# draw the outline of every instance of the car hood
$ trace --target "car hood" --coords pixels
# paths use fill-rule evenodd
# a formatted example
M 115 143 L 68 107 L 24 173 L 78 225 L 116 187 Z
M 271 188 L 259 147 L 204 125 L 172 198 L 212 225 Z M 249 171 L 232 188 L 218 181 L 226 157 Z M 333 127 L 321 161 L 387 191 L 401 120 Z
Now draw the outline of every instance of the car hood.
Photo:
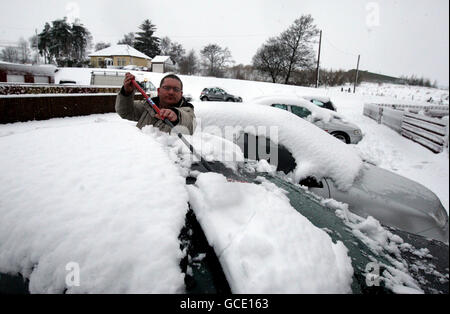
M 359 130 L 360 128 L 356 125 L 350 122 L 345 122 L 342 120 L 334 119 L 329 120 L 331 121 L 325 122 L 325 121 L 314 123 L 317 124 L 322 123 L 323 127 L 323 128 L 328 129 L 336 130 L 347 131 Z
M 435 219 L 442 228 L 448 223 L 448 216 L 442 204 L 437 196 L 427 188 L 421 184 L 407 178 L 368 163 L 365 163 L 361 174 L 355 182 L 361 189 L 369 194 L 373 198 L 379 197 L 384 199 L 393 201 L 397 200 L 401 201 L 397 205 L 401 204 L 405 209 L 409 210 L 413 209 L 419 212 L 425 213 Z

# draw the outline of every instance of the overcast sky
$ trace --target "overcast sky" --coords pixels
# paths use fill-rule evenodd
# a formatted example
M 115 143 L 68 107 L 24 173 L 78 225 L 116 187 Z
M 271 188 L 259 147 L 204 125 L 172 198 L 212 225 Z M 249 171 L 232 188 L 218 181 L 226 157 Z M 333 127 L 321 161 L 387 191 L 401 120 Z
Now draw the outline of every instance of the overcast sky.
M 172 40 L 181 43 L 186 50 L 195 49 L 197 53 L 205 45 L 213 43 L 229 48 L 236 63 L 249 64 L 257 50 L 269 37 L 276 36 L 289 27 L 295 19 L 304 14 L 311 14 L 318 28 L 323 31 L 321 58 L 321 67 L 329 69 L 356 69 L 357 55 L 361 55 L 360 69 L 395 76 L 414 74 L 438 81 L 441 86 L 449 86 L 449 0 L 382 0 L 376 1 L 354 0 L 192 0 L 136 0 L 132 1 L 114 0 L 83 0 L 75 1 L 53 0 L 0 0 L 0 48 L 23 37 L 27 39 L 36 32 L 41 32 L 45 23 L 67 16 L 71 19 L 78 17 L 93 35 L 94 43 L 101 41 L 116 44 L 126 33 L 138 31 L 138 26 L 146 19 L 150 19 L 157 28 L 155 35 L 159 37 L 169 36 Z

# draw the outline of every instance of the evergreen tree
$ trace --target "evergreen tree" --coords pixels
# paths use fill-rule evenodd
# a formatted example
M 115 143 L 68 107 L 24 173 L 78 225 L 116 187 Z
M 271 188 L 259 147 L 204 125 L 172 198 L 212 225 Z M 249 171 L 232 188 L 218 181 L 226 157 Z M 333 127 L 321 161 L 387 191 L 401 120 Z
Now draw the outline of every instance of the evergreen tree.
M 158 37 L 152 36 L 156 30 L 156 26 L 152 24 L 150 20 L 146 19 L 140 26 L 139 29 L 143 31 L 137 32 L 136 35 L 137 35 L 135 40 L 134 47 L 136 49 L 143 53 L 152 58 L 160 54 L 159 44 L 160 40 Z
M 82 66 L 86 61 L 86 51 L 91 48 L 92 37 L 89 31 L 77 20 L 71 25 L 67 22 L 67 18 L 66 18 L 53 21 L 51 27 L 49 23 L 45 23 L 44 30 L 38 35 L 37 46 L 40 54 L 44 57 L 46 62 L 49 63 L 55 62 L 60 66 Z
M 38 34 L 38 47 L 39 53 L 43 56 L 46 63 L 50 63 L 51 61 L 50 49 L 51 45 L 51 36 L 50 31 L 51 27 L 49 23 L 45 23 L 45 24 L 44 28 L 42 32 Z
M 71 28 L 71 33 L 72 37 L 71 37 L 73 45 L 71 47 L 71 58 L 70 62 L 74 65 L 78 66 L 82 65 L 86 58 L 86 53 L 87 49 L 91 47 L 92 41 L 92 37 L 89 31 L 81 24 L 79 20 L 76 20 L 73 24 Z

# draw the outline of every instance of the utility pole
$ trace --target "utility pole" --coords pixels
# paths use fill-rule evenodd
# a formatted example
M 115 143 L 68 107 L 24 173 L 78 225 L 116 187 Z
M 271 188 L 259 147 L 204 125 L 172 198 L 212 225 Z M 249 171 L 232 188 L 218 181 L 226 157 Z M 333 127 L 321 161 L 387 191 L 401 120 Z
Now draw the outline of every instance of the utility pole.
M 320 61 L 321 47 L 322 31 L 321 29 L 320 31 L 320 37 L 319 44 L 318 59 L 317 63 L 316 80 L 316 88 L 318 88 L 319 84 L 319 77 Z
M 357 81 L 358 79 L 359 66 L 360 60 L 360 55 L 358 55 L 357 69 L 356 70 L 355 80 L 353 93 L 355 93 Z

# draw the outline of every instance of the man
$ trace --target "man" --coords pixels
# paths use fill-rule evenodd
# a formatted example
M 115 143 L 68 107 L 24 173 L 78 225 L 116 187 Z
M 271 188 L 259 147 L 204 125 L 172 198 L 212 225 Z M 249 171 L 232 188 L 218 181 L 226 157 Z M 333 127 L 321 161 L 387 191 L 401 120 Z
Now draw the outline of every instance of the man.
M 175 126 L 179 132 L 188 133 L 192 135 L 195 128 L 195 117 L 193 105 L 189 103 L 182 97 L 183 93 L 183 84 L 179 77 L 173 74 L 166 75 L 161 81 L 160 86 L 157 90 L 159 96 L 152 99 L 160 109 L 160 115 L 155 113 L 149 104 L 145 100 L 141 101 L 134 101 L 134 96 L 135 88 L 131 81 L 136 77 L 130 73 L 126 73 L 123 86 L 116 99 L 115 110 L 122 118 L 134 121 L 138 121 L 137 126 L 140 129 L 147 125 L 152 125 L 165 132 L 170 132 L 171 128 L 163 121 L 166 117 Z

